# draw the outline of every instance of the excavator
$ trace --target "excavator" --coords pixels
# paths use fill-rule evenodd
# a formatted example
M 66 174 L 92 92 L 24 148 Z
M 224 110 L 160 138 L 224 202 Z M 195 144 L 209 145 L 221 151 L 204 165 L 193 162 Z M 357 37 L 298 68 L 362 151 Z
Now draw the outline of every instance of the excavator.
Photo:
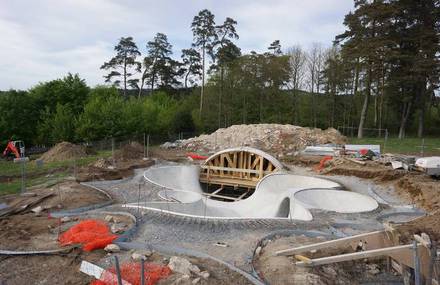
M 14 159 L 14 160 L 18 160 L 24 157 L 25 155 L 25 146 L 23 141 L 19 140 L 13 141 L 14 140 L 9 140 L 5 149 L 3 152 L 3 157 L 4 157 L 9 160 Z

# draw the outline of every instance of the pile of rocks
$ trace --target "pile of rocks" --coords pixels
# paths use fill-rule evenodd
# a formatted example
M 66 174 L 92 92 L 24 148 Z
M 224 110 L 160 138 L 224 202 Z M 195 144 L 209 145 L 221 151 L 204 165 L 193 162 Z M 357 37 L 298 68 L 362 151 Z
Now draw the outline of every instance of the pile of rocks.
M 346 144 L 346 137 L 340 134 L 336 129 L 330 128 L 326 130 L 289 125 L 273 124 L 253 124 L 251 125 L 234 125 L 228 128 L 219 129 L 213 133 L 208 135 L 204 135 L 184 140 L 180 140 L 173 143 L 165 143 L 162 147 L 169 148 L 181 148 L 194 151 L 210 153 L 229 148 L 245 146 L 256 148 L 278 156 L 291 155 L 295 152 L 302 150 L 307 146 L 321 144 Z

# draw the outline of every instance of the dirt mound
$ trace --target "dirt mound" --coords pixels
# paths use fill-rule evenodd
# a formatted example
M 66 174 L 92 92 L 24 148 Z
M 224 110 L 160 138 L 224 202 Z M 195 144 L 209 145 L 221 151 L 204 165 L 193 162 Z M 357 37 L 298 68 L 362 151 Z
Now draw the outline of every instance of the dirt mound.
M 62 142 L 57 144 L 48 151 L 43 154 L 40 158 L 42 160 L 46 162 L 50 162 L 68 160 L 76 158 L 79 158 L 87 156 L 87 152 L 85 147 L 83 146 L 77 145 L 67 142 Z
M 222 128 L 209 135 L 203 135 L 185 140 L 177 141 L 175 145 L 178 147 L 194 151 L 213 152 L 222 149 L 244 146 L 254 147 L 277 155 L 288 155 L 303 149 L 307 146 L 311 145 L 332 143 L 333 144 L 342 144 L 346 143 L 346 137 L 342 136 L 337 130 L 330 128 L 326 130 L 307 128 L 292 125 L 270 124 L 255 124 L 251 125 L 234 125 L 228 128 Z
M 137 142 L 132 142 L 126 145 L 125 145 L 119 150 L 115 152 L 115 158 L 118 160 L 122 160 L 139 159 L 143 158 L 144 152 L 144 147 L 140 144 Z

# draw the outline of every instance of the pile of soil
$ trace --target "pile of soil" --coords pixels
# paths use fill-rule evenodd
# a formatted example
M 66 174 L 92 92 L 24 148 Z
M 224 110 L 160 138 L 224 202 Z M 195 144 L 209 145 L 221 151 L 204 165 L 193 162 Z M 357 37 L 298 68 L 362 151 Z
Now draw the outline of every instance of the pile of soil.
M 366 165 L 360 165 L 349 161 L 345 161 L 341 164 L 337 164 L 333 163 L 333 159 L 325 163 L 326 168 L 320 173 L 330 175 L 336 175 L 353 176 L 368 179 L 372 179 L 377 182 L 383 182 L 397 180 L 405 175 L 405 171 L 401 170 L 396 170 L 373 161 L 365 161 Z
M 84 157 L 88 155 L 86 148 L 83 146 L 77 145 L 67 142 L 62 142 L 57 144 L 48 151 L 43 154 L 40 159 L 46 162 L 62 161 L 67 160 Z
M 107 163 L 102 164 L 101 162 L 80 168 L 76 176 L 76 182 L 83 182 L 99 180 L 117 180 L 133 176 L 134 174 L 134 169 L 142 168 L 146 168 L 154 165 L 154 160 L 121 160 L 116 162 L 116 167 L 112 169 L 107 167 Z M 109 166 L 112 164 L 110 162 Z
M 437 241 L 437 245 L 440 240 L 440 227 L 437 225 L 440 225 L 440 212 L 436 210 L 436 212 L 426 216 L 418 218 L 404 224 L 400 225 L 396 227 L 397 231 L 401 234 L 401 243 L 409 243 L 413 241 L 413 234 L 419 234 L 424 233 L 428 234 L 432 241 Z
M 115 159 L 120 160 L 126 160 L 139 159 L 143 158 L 144 152 L 144 147 L 140 144 L 137 142 L 132 142 L 126 145 L 125 145 L 115 152 Z
M 332 128 L 325 130 L 314 128 L 306 128 L 292 125 L 270 124 L 254 124 L 250 125 L 234 125 L 228 128 L 222 128 L 209 135 L 201 135 L 201 136 L 179 141 L 172 144 L 168 143 L 163 145 L 181 148 L 193 151 L 206 152 L 214 152 L 218 150 L 236 147 L 246 146 L 256 148 L 278 156 L 290 155 L 297 151 L 304 149 L 307 146 L 319 144 L 345 144 L 347 139 L 336 130 Z

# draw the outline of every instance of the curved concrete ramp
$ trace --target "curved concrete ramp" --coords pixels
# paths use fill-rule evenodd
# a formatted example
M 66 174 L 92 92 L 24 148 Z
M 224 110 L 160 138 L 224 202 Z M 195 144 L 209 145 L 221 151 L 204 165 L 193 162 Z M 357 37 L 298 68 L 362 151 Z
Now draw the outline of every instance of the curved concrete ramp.
M 354 213 L 372 211 L 378 207 L 378 203 L 372 198 L 358 193 L 347 191 L 342 191 L 326 189 L 315 189 L 313 190 L 305 190 L 295 193 L 296 202 L 301 204 L 308 209 L 319 209 L 341 213 Z
M 319 209 L 343 213 L 350 213 L 372 211 L 378 207 L 377 202 L 370 197 L 356 193 L 340 190 L 341 185 L 335 182 L 320 178 L 290 174 L 281 172 L 270 174 L 261 179 L 257 185 L 254 193 L 246 199 L 234 202 L 226 202 L 209 199 L 204 195 L 198 179 L 199 167 L 191 165 L 192 166 L 173 166 L 150 168 L 144 174 L 145 179 L 152 183 L 165 188 L 158 195 L 167 202 L 154 202 L 127 204 L 126 207 L 138 207 L 180 215 L 196 217 L 223 219 L 292 219 L 309 221 L 314 218 L 308 209 Z

